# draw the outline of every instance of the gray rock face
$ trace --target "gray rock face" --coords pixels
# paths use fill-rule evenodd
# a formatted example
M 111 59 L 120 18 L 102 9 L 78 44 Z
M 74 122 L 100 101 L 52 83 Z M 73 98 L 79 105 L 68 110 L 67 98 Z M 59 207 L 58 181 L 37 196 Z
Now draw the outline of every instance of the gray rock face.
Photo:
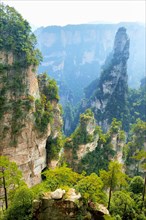
M 128 79 L 127 72 L 127 61 L 129 57 L 129 49 L 130 41 L 128 36 L 124 27 L 122 27 L 118 29 L 118 30 L 115 37 L 113 51 L 111 55 L 106 60 L 101 73 L 97 87 L 97 89 L 90 95 L 92 96 L 89 100 L 88 107 L 92 107 L 94 110 L 95 116 L 100 125 L 104 126 L 106 131 L 108 127 L 108 126 L 111 122 L 113 118 L 118 118 L 116 119 L 122 120 L 124 116 L 124 115 L 128 115 L 128 112 L 126 112 L 126 105 L 128 88 L 127 77 Z
M 126 28 L 129 34 L 131 41 L 130 56 L 128 68 L 129 84 L 132 87 L 138 87 L 140 80 L 144 77 L 145 73 L 145 26 L 137 23 L 126 23 L 118 24 L 103 24 L 93 25 L 89 24 L 85 25 L 68 25 L 64 27 L 54 26 L 49 26 L 45 28 L 40 28 L 35 31 L 36 37 L 37 35 L 38 45 L 43 54 L 44 59 L 39 69 L 40 73 L 41 72 L 47 71 L 49 75 L 50 75 L 57 80 L 60 89 L 61 103 L 65 104 L 67 101 L 75 103 L 83 96 L 83 92 L 84 88 L 88 86 L 93 80 L 99 77 L 101 65 L 103 65 L 106 57 L 112 49 L 112 47 L 116 30 L 122 25 Z M 116 40 L 116 48 L 118 48 L 117 45 L 118 43 L 122 49 L 124 45 L 124 39 L 122 41 L 122 35 L 124 37 L 124 32 L 121 31 L 120 34 L 123 45 Z M 119 39 L 118 35 L 117 39 Z
M 129 41 L 128 37 L 126 33 L 126 29 L 123 27 L 121 27 L 116 34 L 114 44 L 114 56 L 113 54 L 114 59 L 118 62 L 124 61 L 128 61 L 127 60 L 129 57 Z

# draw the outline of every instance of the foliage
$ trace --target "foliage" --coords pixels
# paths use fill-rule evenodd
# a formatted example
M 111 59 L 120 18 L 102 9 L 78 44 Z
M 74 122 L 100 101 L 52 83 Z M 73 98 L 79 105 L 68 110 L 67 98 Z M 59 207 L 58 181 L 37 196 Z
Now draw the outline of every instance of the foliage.
M 60 150 L 62 149 L 64 145 L 64 141 L 63 137 L 61 133 L 60 132 L 57 136 L 57 137 L 54 138 L 51 136 L 48 138 L 46 146 L 47 152 L 47 158 L 50 162 L 51 159 L 56 159 L 56 160 L 58 159 Z
M 135 194 L 142 193 L 143 192 L 143 188 L 144 182 L 142 177 L 138 176 L 134 176 L 134 177 L 131 181 L 129 187 L 130 191 L 131 191 Z
M 144 149 L 145 136 L 146 130 L 146 122 L 141 121 L 143 120 L 138 119 L 136 123 L 132 125 L 132 127 L 130 131 L 130 137 L 128 142 L 124 147 L 124 156 L 126 167 L 126 172 L 133 176 L 134 175 L 141 175 L 140 163 L 139 160 L 137 160 L 135 156 L 139 153 L 137 152 L 143 151 Z M 131 173 L 131 171 L 129 167 L 131 166 L 129 165 L 133 165 L 134 168 Z
M 4 156 L 1 156 L 0 159 L 0 171 L 1 169 L 0 176 L 0 185 L 2 186 L 5 198 L 4 196 L 4 198 L 6 209 L 8 208 L 8 201 L 11 200 L 15 191 L 20 185 L 24 184 L 24 182 L 22 180 L 22 174 L 20 170 L 18 168 L 15 162 L 10 162 L 8 158 Z
M 78 171 L 80 171 L 84 170 L 89 174 L 93 172 L 99 174 L 99 170 L 103 169 L 107 170 L 109 162 L 111 157 L 114 157 L 115 153 L 116 152 L 112 149 L 111 140 L 110 136 L 107 134 L 99 133 L 99 138 L 97 142 L 97 146 L 94 151 L 90 152 L 84 156 L 79 164 L 78 169 Z
M 89 109 L 87 109 L 84 114 L 81 114 L 80 117 L 80 121 L 79 125 L 71 136 L 73 143 L 74 148 L 77 148 L 79 144 L 86 144 L 93 141 L 94 137 L 94 136 L 88 133 L 87 129 L 88 123 L 90 123 L 94 124 L 95 122 L 94 116 L 93 112 Z
M 108 170 L 109 171 L 101 170 L 100 172 L 100 176 L 103 181 L 105 188 L 109 188 L 109 187 L 113 190 L 118 187 L 121 187 L 122 185 L 126 185 L 126 176 L 123 171 L 122 168 L 123 170 L 123 165 L 121 164 L 117 161 L 112 161 L 109 163 Z
M 73 133 L 74 127 L 73 125 L 75 120 L 75 114 L 74 107 L 68 102 L 67 102 L 64 107 L 63 116 L 64 124 L 63 129 L 66 136 L 72 135 L 70 134 Z M 66 126 L 66 122 L 70 123 L 68 124 L 70 125 Z
M 23 18 L 14 8 L 1 4 L 0 7 L 0 20 L 1 32 L 0 45 L 0 49 L 3 50 L 11 51 L 20 59 L 19 61 L 23 66 L 28 65 L 32 65 L 30 64 L 37 66 L 40 62 L 42 59 L 41 55 L 38 49 L 35 49 L 36 42 L 36 38 L 34 34 L 31 32 L 31 28 L 28 22 L 25 20 Z
M 41 99 L 37 99 L 35 102 L 35 107 L 36 109 L 34 113 L 35 117 L 35 119 L 36 127 L 42 132 L 43 132 L 47 129 L 48 123 L 52 122 L 53 118 L 53 108 L 50 102 L 51 101 L 47 101 L 45 95 L 43 95 L 42 94 Z
M 113 159 L 116 154 L 116 150 L 121 150 L 121 142 L 125 141 L 125 132 L 122 130 L 121 129 L 122 125 L 120 121 L 116 121 L 118 120 L 114 118 L 108 131 L 104 134 L 100 127 L 98 125 L 95 129 L 95 133 L 99 135 L 99 138 L 97 142 L 97 146 L 94 151 L 88 153 L 83 157 L 78 166 L 78 170 L 80 173 L 83 169 L 84 170 L 89 174 L 93 172 L 99 174 L 99 170 L 103 169 L 107 170 L 109 163 L 112 157 Z M 114 135 L 117 135 L 116 148 L 118 149 L 114 149 L 113 147 L 112 140 Z
M 48 124 L 53 122 L 54 113 L 52 101 L 54 100 L 58 102 L 59 98 L 58 93 L 58 88 L 55 81 L 50 79 L 47 75 L 46 73 L 41 73 L 43 74 L 38 75 L 38 79 L 39 87 L 41 94 L 41 98 L 36 100 L 35 102 L 35 106 L 36 110 L 34 114 L 35 115 L 35 119 L 36 127 L 42 132 L 44 132 L 47 128 Z
M 23 186 L 16 190 L 14 197 L 10 206 L 6 212 L 4 220 L 31 220 L 32 218 L 32 201 L 34 196 L 31 189 L 30 190 L 27 186 Z
M 86 176 L 84 177 L 77 183 L 76 188 L 81 194 L 85 203 L 88 203 L 89 201 L 96 202 L 103 204 L 107 203 L 106 202 L 106 195 L 104 191 L 103 190 L 103 184 L 100 178 L 94 173 L 93 172 L 90 176 Z
M 56 190 L 58 188 L 63 188 L 65 186 L 73 187 L 82 177 L 82 175 L 72 171 L 72 169 L 65 166 L 59 168 L 58 167 L 53 170 L 51 169 L 44 171 L 43 175 L 46 177 L 45 184 L 46 188 L 47 188 L 52 191 Z
M 12 116 L 11 127 L 9 128 L 11 133 L 12 137 L 10 141 L 10 145 L 17 146 L 17 138 L 18 134 L 25 125 L 23 122 L 28 112 L 31 108 L 33 103 L 29 96 L 27 97 L 28 93 L 26 83 L 24 79 L 24 75 L 29 66 L 35 68 L 40 62 L 42 58 L 39 50 L 35 48 L 36 43 L 36 39 L 34 35 L 31 31 L 31 29 L 27 21 L 23 19 L 23 17 L 13 8 L 0 3 L 0 25 L 1 29 L 0 44 L 0 49 L 6 58 L 5 59 L 7 63 L 0 63 L 1 79 L 2 87 L 0 93 L 1 98 L 0 99 L 0 119 L 2 120 L 5 112 L 11 112 Z M 12 56 L 12 64 L 9 64 L 8 61 L 9 55 Z M 3 129 L 3 139 L 6 133 Z
M 146 85 L 141 85 L 139 89 L 129 89 L 128 94 L 128 103 L 130 111 L 130 122 L 131 124 L 135 123 L 138 118 L 139 118 L 144 121 L 146 121 L 146 116 L 145 112 L 146 108 L 146 96 L 145 87 Z
M 122 126 L 122 125 L 121 121 L 117 121 L 117 119 L 115 118 L 113 118 L 110 128 L 110 132 L 111 134 L 116 133 L 118 133 Z
M 45 95 L 47 100 L 51 101 L 54 100 L 59 101 L 58 88 L 55 80 L 50 78 L 49 77 L 46 73 L 41 73 L 43 74 L 39 74 L 38 77 L 39 88 L 41 92 L 41 93 Z
M 109 164 L 108 171 L 102 170 L 100 172 L 100 176 L 104 184 L 105 188 L 109 188 L 109 194 L 108 209 L 110 209 L 110 203 L 112 191 L 113 191 L 118 187 L 119 187 L 123 186 L 127 184 L 126 181 L 126 176 L 123 172 L 123 169 L 122 164 L 121 164 L 117 161 L 111 161 Z
M 134 219 L 135 215 L 134 206 L 134 201 L 130 196 L 128 192 L 118 191 L 116 191 L 115 193 L 114 191 L 111 202 L 111 206 L 110 210 L 112 215 L 114 216 L 118 215 L 122 218 L 120 219 Z

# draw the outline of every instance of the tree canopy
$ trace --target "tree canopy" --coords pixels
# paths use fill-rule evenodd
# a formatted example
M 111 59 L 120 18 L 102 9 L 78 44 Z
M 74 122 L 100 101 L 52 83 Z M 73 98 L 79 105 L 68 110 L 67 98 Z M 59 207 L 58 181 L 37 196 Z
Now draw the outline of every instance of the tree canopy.
M 5 6 L 4 4 L 0 4 L 0 24 L 1 30 L 0 28 L 1 33 L 0 42 L 0 50 L 4 50 L 13 52 L 16 57 L 19 58 L 19 64 L 21 59 L 22 66 L 23 65 L 33 65 L 37 66 L 40 62 L 42 58 L 41 54 L 38 49 L 35 48 L 36 44 L 36 38 L 34 34 L 32 33 L 31 28 L 29 24 L 14 8 L 7 5 Z

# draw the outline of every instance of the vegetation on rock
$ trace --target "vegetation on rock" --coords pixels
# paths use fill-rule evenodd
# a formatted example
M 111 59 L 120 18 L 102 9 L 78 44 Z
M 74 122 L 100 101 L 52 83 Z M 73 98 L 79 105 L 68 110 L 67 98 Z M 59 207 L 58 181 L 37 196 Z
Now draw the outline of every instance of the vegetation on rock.
M 23 66 L 21 67 L 32 65 L 37 66 L 40 62 L 42 59 L 41 55 L 38 49 L 35 48 L 36 42 L 36 38 L 34 34 L 32 33 L 31 28 L 29 24 L 14 8 L 0 4 L 0 21 L 1 31 L 0 46 L 0 50 L 4 50 L 9 51 L 14 53 L 14 54 L 18 59 L 14 62 L 18 64 L 16 65 Z

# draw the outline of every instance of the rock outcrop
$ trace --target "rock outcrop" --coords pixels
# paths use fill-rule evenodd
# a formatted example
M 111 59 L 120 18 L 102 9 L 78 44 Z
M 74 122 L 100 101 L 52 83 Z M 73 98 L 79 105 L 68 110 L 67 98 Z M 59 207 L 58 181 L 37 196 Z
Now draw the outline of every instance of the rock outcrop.
M 122 27 L 118 29 L 115 38 L 113 51 L 110 55 L 105 62 L 98 82 L 97 83 L 96 89 L 92 92 L 91 96 L 87 105 L 93 109 L 96 118 L 99 124 L 100 124 L 106 131 L 113 118 L 118 118 L 116 119 L 122 120 L 126 123 L 126 118 L 124 117 L 128 115 L 128 114 L 126 106 L 127 98 L 128 87 L 127 80 L 127 61 L 129 57 L 129 38 L 124 27 Z
M 1 135 L 0 142 L 0 154 L 3 155 L 8 156 L 10 160 L 16 162 L 19 167 L 22 171 L 24 179 L 29 186 L 39 183 L 41 180 L 41 171 L 47 166 L 46 161 L 46 142 L 49 135 L 53 132 L 54 135 L 57 135 L 56 127 L 61 125 L 60 118 L 60 112 L 58 108 L 58 104 L 53 102 L 52 107 L 54 112 L 53 113 L 55 119 L 51 127 L 50 123 L 46 123 L 46 128 L 44 132 L 42 132 L 37 128 L 36 123 L 36 106 L 35 101 L 40 99 L 41 95 L 36 74 L 33 66 L 25 67 L 20 65 L 16 66 L 17 57 L 11 52 L 3 51 L 1 55 L 1 65 L 0 88 L 1 92 L 0 125 L 0 131 Z
M 97 142 L 99 138 L 99 135 L 96 129 L 96 124 L 95 120 L 94 115 L 91 111 L 92 110 L 87 109 L 85 113 L 80 115 L 80 121 L 79 125 L 76 129 L 74 133 L 68 138 L 66 140 L 64 151 L 64 157 L 67 162 L 68 163 L 75 168 L 82 158 L 83 158 L 90 152 L 94 151 L 97 145 Z
M 42 197 L 40 200 L 34 200 L 32 206 L 33 204 L 33 215 L 34 219 L 39 220 L 65 220 L 63 219 L 69 220 L 73 219 L 75 220 L 79 218 L 86 220 L 87 219 L 97 220 L 96 219 L 104 220 L 104 216 L 109 216 L 109 212 L 104 205 L 91 202 L 87 205 L 83 206 L 82 198 L 80 193 L 76 194 L 75 189 L 70 188 L 68 192 L 67 191 L 62 199 L 62 195 L 56 199 L 56 197 L 52 198 L 50 196 L 46 196 Z M 62 192 L 64 190 L 58 189 L 54 192 L 58 192 L 58 190 Z M 52 192 L 48 194 L 52 194 Z

